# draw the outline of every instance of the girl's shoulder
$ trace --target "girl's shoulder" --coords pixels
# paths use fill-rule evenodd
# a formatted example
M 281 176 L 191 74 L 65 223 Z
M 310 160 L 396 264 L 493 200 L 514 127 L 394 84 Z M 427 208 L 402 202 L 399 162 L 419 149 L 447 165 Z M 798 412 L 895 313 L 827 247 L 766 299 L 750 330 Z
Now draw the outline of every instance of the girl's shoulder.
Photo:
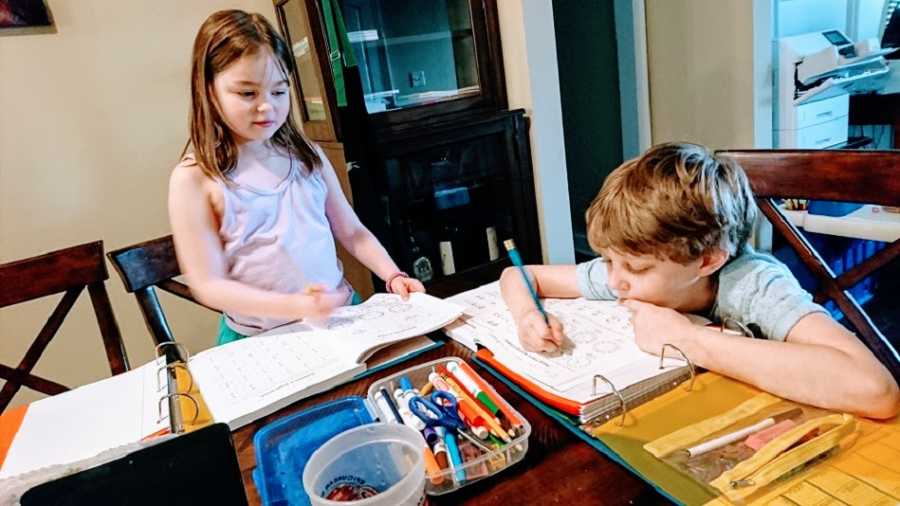
M 218 189 L 219 185 L 203 171 L 202 167 L 195 159 L 192 154 L 188 154 L 172 169 L 169 182 L 170 192 L 175 191 L 185 191 L 194 194 L 201 193 L 207 196 L 213 196 L 217 193 L 222 193 Z
M 171 184 L 185 185 L 202 186 L 207 182 L 212 182 L 209 177 L 205 174 L 200 165 L 196 160 L 191 152 L 183 157 L 179 163 L 171 170 L 170 181 Z

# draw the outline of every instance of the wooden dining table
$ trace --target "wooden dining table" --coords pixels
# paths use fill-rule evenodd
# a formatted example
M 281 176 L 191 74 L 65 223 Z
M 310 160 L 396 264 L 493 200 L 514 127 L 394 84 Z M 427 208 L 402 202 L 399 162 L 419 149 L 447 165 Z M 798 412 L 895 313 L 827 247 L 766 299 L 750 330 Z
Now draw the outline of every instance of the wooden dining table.
M 639 478 L 581 440 L 472 361 L 472 351 L 448 339 L 443 346 L 369 376 L 348 383 L 323 393 L 307 398 L 235 431 L 233 437 L 246 493 L 251 505 L 262 504 L 251 474 L 256 466 L 253 438 L 257 431 L 267 424 L 294 413 L 324 402 L 348 396 L 365 396 L 370 384 L 377 379 L 416 365 L 449 356 L 455 356 L 467 360 L 495 389 L 504 398 L 528 420 L 532 427 L 528 451 L 523 460 L 497 474 L 448 494 L 429 497 L 429 505 L 547 505 L 551 504 L 578 505 L 668 504 L 667 500 Z

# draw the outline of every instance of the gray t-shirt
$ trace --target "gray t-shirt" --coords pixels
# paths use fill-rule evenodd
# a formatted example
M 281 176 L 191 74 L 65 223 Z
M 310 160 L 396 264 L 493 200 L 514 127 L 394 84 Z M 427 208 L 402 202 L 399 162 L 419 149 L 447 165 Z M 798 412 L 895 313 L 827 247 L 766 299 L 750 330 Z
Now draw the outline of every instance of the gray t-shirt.
M 730 261 L 719 271 L 718 290 L 714 305 L 706 316 L 716 323 L 725 322 L 727 326 L 736 330 L 747 329 L 756 337 L 783 341 L 796 323 L 806 315 L 818 312 L 828 313 L 822 306 L 813 302 L 810 294 L 800 287 L 796 279 L 784 265 L 770 255 L 758 253 L 747 247 L 741 254 Z M 618 296 L 608 287 L 606 266 L 599 258 L 576 265 L 579 292 L 587 299 L 600 300 L 615 300 Z

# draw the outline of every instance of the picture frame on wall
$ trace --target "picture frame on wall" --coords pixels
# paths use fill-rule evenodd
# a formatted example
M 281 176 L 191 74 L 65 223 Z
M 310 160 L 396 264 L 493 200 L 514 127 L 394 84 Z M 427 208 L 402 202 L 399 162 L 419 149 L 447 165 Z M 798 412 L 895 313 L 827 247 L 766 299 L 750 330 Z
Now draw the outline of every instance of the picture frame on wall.
M 46 0 L 0 0 L 0 30 L 13 29 L 51 27 L 53 23 L 49 10 L 46 4 Z

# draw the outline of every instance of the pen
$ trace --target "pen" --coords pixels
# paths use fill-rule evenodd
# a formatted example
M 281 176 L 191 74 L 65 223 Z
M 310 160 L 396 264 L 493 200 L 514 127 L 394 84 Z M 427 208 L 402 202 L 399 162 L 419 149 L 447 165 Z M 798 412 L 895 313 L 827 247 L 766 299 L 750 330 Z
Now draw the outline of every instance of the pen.
M 522 277 L 523 282 L 526 286 L 539 312 L 542 316 L 549 329 L 549 318 L 541 303 L 538 295 L 527 274 L 520 256 L 515 246 L 514 240 L 508 239 L 504 241 L 504 246 L 512 263 L 517 267 Z M 559 347 L 560 352 L 565 352 L 562 342 Z
M 716 438 L 691 447 L 686 450 L 689 456 L 692 457 L 717 449 L 744 438 L 749 435 L 771 426 L 783 420 L 795 417 L 802 413 L 802 408 L 794 408 L 794 409 L 768 417 L 752 425 L 718 437 Z

